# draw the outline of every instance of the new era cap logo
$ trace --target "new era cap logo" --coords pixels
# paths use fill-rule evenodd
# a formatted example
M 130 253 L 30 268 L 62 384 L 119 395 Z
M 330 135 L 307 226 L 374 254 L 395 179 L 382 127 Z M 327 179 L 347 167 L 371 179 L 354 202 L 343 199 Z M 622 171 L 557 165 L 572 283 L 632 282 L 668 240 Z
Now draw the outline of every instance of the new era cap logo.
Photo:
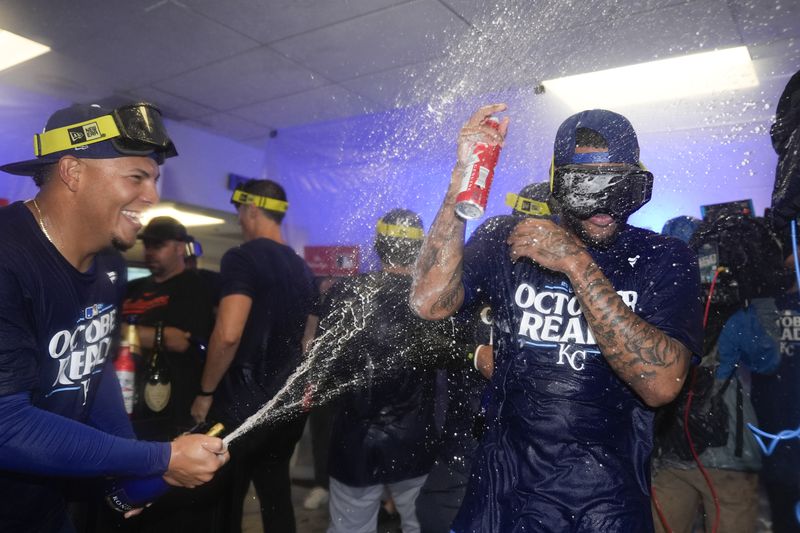
M 71 144 L 74 145 L 104 137 L 95 121 L 90 123 L 68 129 Z

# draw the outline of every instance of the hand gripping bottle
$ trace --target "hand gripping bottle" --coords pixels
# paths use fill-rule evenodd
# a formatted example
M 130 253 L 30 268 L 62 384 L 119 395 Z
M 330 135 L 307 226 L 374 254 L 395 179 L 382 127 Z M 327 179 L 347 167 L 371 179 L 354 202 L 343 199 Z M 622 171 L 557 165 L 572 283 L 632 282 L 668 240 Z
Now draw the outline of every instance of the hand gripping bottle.
M 106 496 L 106 501 L 111 508 L 122 513 L 143 507 L 161 496 L 169 490 L 171 486 L 167 483 L 161 475 L 142 478 L 128 478 L 112 480 L 111 489 Z M 219 436 L 224 430 L 224 425 L 217 423 L 204 433 L 209 436 Z M 201 432 L 196 430 L 192 433 Z
M 490 145 L 479 141 L 473 149 L 469 162 L 466 167 L 460 190 L 456 198 L 455 212 L 462 218 L 468 220 L 480 218 L 484 213 L 487 203 L 495 167 L 501 149 L 500 145 Z M 497 117 L 491 116 L 486 119 L 484 123 L 495 129 L 499 129 L 500 121 Z

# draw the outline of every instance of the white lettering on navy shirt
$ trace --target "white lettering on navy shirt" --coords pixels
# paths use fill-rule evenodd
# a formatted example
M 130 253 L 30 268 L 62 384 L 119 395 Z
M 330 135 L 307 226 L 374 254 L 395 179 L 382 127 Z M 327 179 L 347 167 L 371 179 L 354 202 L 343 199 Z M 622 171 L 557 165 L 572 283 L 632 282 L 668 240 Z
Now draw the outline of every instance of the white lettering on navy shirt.
M 571 288 L 565 283 L 543 287 L 538 291 L 532 286 L 523 282 L 517 288 L 515 295 L 515 303 L 522 311 L 518 333 L 518 337 L 522 346 L 557 349 L 558 357 L 556 364 L 561 365 L 567 364 L 574 370 L 579 371 L 584 368 L 584 362 L 588 355 L 596 355 L 600 353 L 591 329 L 581 311 L 580 305 Z M 638 293 L 634 291 L 616 291 L 626 305 L 634 312 L 638 299 Z
M 58 371 L 50 390 L 46 396 L 68 391 L 83 390 L 83 404 L 87 400 L 89 383 L 92 375 L 100 372 L 108 356 L 112 340 L 112 335 L 115 330 L 117 309 L 112 305 L 95 304 L 84 309 L 83 313 L 72 330 L 65 329 L 54 334 L 49 341 L 48 350 L 50 357 L 59 363 Z

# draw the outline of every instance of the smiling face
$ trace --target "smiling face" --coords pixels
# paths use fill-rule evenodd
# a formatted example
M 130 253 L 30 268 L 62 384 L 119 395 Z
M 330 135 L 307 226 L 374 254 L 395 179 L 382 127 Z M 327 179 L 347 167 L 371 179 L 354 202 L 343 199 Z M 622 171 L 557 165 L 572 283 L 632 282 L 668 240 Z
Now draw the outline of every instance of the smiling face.
M 135 245 L 137 234 L 142 226 L 140 221 L 141 213 L 159 200 L 156 184 L 159 176 L 159 169 L 154 160 L 148 157 L 121 157 L 110 159 L 81 159 L 79 206 L 84 227 L 97 237 L 98 244 L 106 246 L 113 245 L 122 251 Z

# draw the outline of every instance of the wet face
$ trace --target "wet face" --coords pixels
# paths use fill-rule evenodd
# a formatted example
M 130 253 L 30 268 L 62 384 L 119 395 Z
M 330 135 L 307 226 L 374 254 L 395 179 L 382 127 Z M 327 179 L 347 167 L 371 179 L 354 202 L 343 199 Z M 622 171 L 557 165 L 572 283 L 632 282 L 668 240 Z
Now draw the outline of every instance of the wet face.
M 174 240 L 160 241 L 144 240 L 145 256 L 146 266 L 157 280 L 166 279 L 180 272 L 184 264 L 184 242 Z
M 588 218 L 580 219 L 565 209 L 562 213 L 562 218 L 567 226 L 587 244 L 599 247 L 605 247 L 611 245 L 615 240 L 621 227 L 627 221 L 627 217 L 621 218 L 610 213 L 597 213 Z M 574 149 L 576 154 L 586 153 L 605 152 L 605 148 L 585 147 L 578 146 Z M 580 166 L 594 167 L 619 167 L 620 163 L 591 163 Z
M 159 198 L 156 188 L 159 172 L 158 165 L 150 157 L 123 157 L 110 159 L 81 159 L 80 188 L 79 202 L 82 220 L 91 233 L 108 242 L 104 246 L 112 245 L 121 250 L 125 250 L 135 245 L 136 237 L 142 226 L 140 219 L 142 212 L 157 202 Z

